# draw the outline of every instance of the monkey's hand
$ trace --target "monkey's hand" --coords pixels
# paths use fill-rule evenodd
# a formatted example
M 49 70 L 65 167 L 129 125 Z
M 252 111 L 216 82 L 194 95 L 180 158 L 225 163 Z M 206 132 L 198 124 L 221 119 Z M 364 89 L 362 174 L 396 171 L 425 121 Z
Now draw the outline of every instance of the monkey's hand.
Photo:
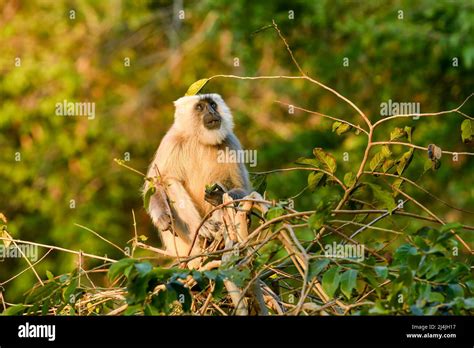
M 205 194 L 205 200 L 212 205 L 215 206 L 219 205 L 223 203 L 223 199 L 222 197 L 225 192 L 223 188 L 218 184 L 217 183 L 209 187 L 206 187 Z
M 199 235 L 206 239 L 210 240 L 211 241 L 215 239 L 223 230 L 223 224 L 222 222 L 217 220 L 209 219 L 204 223 L 199 232 Z

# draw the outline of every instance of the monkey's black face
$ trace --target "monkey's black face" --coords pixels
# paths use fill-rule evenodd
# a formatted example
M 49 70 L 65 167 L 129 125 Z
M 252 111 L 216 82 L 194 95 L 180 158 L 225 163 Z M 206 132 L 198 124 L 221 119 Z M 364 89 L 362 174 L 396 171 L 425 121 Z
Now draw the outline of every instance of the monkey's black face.
M 198 102 L 195 106 L 195 110 L 199 118 L 202 119 L 203 124 L 206 129 L 211 130 L 219 129 L 222 122 L 222 118 L 217 109 L 217 103 L 213 99 L 209 98 L 204 98 Z

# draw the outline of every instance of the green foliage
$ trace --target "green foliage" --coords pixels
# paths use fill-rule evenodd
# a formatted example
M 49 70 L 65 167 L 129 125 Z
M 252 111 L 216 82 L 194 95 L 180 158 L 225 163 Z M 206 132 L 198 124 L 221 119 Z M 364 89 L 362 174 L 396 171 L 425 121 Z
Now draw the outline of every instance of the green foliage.
M 466 143 L 471 142 L 474 135 L 474 131 L 472 125 L 472 121 L 468 119 L 466 119 L 462 122 L 461 127 L 461 137 L 463 142 Z

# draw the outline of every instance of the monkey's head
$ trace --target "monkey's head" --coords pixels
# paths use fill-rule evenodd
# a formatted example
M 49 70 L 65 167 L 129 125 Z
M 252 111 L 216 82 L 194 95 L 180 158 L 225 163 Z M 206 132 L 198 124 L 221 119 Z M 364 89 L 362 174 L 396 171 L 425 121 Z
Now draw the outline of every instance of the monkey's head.
M 219 94 L 211 93 L 213 94 L 205 94 L 190 96 L 186 96 L 179 99 L 174 102 L 175 108 L 175 118 L 174 127 L 180 132 L 187 136 L 197 136 L 200 142 L 207 145 L 216 145 L 221 144 L 228 135 L 232 133 L 233 129 L 233 121 L 232 114 L 222 98 Z

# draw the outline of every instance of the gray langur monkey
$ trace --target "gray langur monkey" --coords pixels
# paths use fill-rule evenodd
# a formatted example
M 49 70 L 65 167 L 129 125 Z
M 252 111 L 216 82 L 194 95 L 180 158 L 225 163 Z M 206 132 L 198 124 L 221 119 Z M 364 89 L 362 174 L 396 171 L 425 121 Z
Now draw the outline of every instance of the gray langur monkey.
M 160 184 L 155 186 L 156 190 L 150 198 L 147 211 L 158 230 L 166 251 L 172 255 L 180 257 L 187 256 L 196 232 L 204 216 L 212 210 L 214 205 L 222 203 L 222 196 L 225 191 L 234 199 L 240 199 L 249 194 L 251 190 L 247 171 L 243 163 L 231 163 L 218 160 L 219 151 L 241 150 L 240 142 L 233 132 L 233 119 L 230 110 L 219 94 L 203 94 L 183 97 L 174 102 L 175 108 L 174 123 L 162 140 L 147 173 L 147 178 L 159 178 Z M 198 238 L 211 239 L 223 229 L 222 222 L 212 216 L 203 224 L 198 233 Z M 201 252 L 199 240 L 195 242 L 191 255 Z M 217 189 L 210 192 L 205 187 L 218 183 Z M 144 189 L 144 195 L 151 185 L 147 179 Z

